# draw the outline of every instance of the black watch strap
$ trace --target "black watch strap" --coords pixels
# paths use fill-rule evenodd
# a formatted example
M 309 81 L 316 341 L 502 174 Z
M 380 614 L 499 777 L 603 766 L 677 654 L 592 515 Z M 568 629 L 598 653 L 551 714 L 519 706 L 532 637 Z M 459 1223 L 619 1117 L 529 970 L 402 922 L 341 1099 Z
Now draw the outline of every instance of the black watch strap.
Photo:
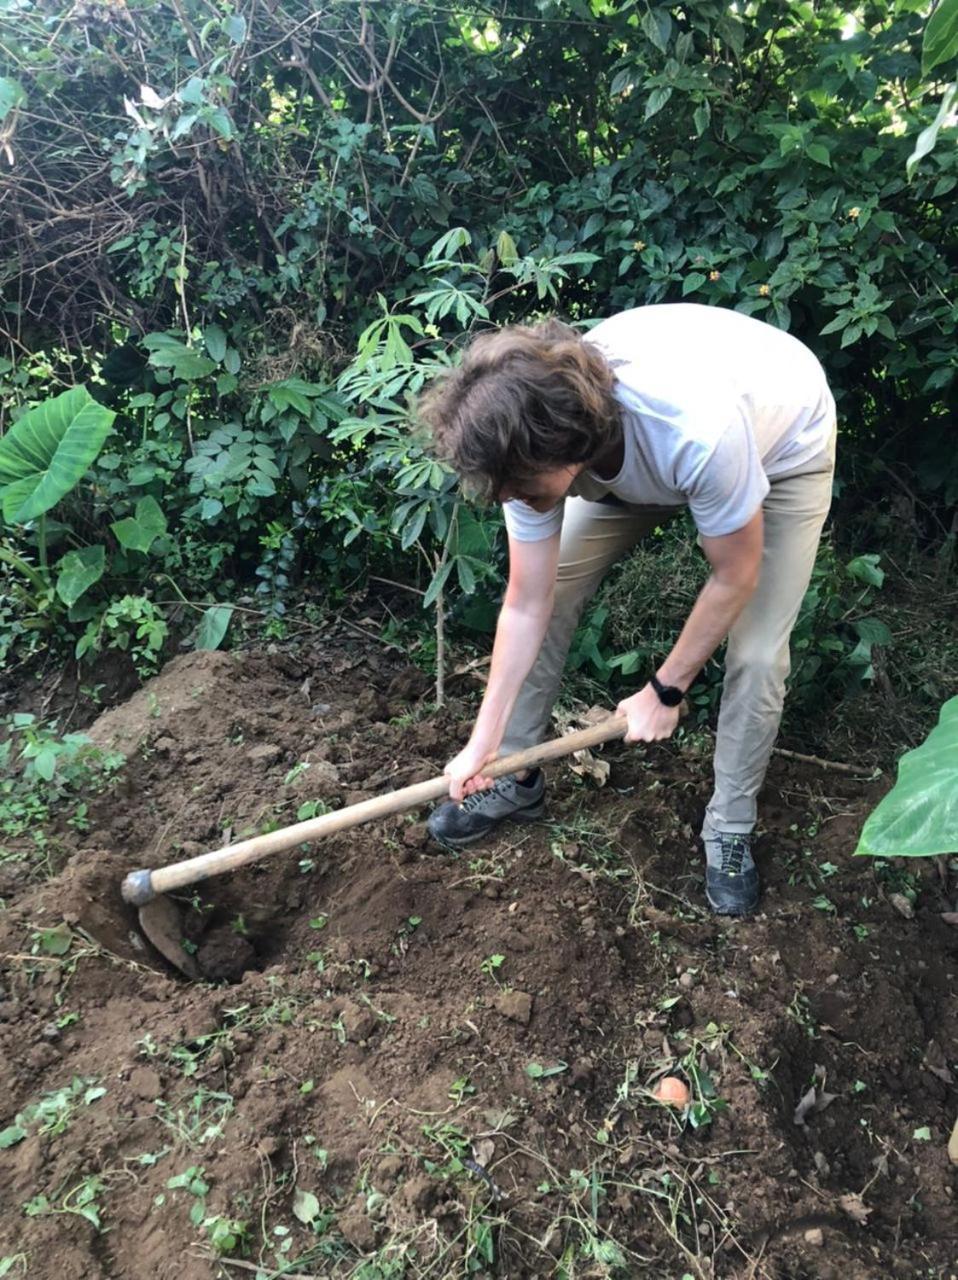
M 676 707 L 680 705 L 684 697 L 684 691 L 674 686 L 664 685 L 653 672 L 649 681 L 663 705 L 670 707 Z

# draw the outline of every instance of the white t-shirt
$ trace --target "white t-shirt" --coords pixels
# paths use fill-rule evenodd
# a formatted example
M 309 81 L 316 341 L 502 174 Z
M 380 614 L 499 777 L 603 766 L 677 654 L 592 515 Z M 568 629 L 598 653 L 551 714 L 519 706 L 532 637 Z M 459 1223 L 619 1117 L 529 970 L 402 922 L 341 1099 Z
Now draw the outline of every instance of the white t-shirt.
M 601 349 L 615 369 L 614 395 L 622 410 L 624 460 L 619 474 L 604 480 L 586 469 L 574 482 L 569 493 L 593 500 L 612 494 L 627 504 L 660 507 L 689 507 L 698 530 L 706 536 L 720 536 L 740 529 L 754 516 L 768 492 L 770 479 L 831 463 L 836 408 L 819 360 L 800 341 L 775 327 L 732 310 L 689 303 L 653 305 L 629 310 L 598 323 L 585 337 Z M 521 500 L 502 504 L 510 536 L 520 541 L 538 541 L 561 529 L 563 504 L 539 514 Z

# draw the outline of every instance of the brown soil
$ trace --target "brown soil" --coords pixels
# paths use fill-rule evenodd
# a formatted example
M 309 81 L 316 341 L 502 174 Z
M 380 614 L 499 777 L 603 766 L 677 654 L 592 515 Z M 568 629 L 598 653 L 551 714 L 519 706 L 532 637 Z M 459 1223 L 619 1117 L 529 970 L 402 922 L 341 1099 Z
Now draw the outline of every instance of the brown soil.
M 430 847 L 419 813 L 362 828 L 184 893 L 185 935 L 210 983 L 189 985 L 149 951 L 118 894 L 122 875 L 292 821 L 305 800 L 346 803 L 438 773 L 469 724 L 465 703 L 425 715 L 426 681 L 388 655 L 351 645 L 295 654 L 187 654 L 88 731 L 129 757 L 115 789 L 91 802 L 86 834 L 58 827 L 61 868 L 46 878 L 14 848 L 0 862 L 0 1126 L 78 1078 L 69 1113 L 23 1120 L 27 1136 L 0 1151 L 0 1258 L 23 1254 L 22 1273 L 38 1280 L 204 1280 L 214 1276 L 505 1277 L 700 1277 L 863 1280 L 952 1276 L 958 1251 L 958 1196 L 945 1145 L 958 1111 L 958 930 L 939 919 L 950 903 L 932 863 L 878 868 L 850 857 L 862 818 L 885 786 L 776 759 L 765 798 L 760 859 L 767 886 L 762 915 L 748 923 L 717 922 L 704 912 L 694 834 L 709 787 L 708 751 L 691 739 L 666 749 L 611 749 L 611 784 L 599 791 L 564 768 L 552 769 L 548 822 L 512 828 L 460 857 Z M 675 1073 L 718 1097 L 691 1122 L 650 1099 L 656 1080 Z M 62 956 L 44 951 L 41 932 L 65 923 L 71 948 Z M 913 919 L 895 910 L 892 893 L 918 893 Z M 814 1085 L 818 1103 L 796 1124 L 796 1106 Z

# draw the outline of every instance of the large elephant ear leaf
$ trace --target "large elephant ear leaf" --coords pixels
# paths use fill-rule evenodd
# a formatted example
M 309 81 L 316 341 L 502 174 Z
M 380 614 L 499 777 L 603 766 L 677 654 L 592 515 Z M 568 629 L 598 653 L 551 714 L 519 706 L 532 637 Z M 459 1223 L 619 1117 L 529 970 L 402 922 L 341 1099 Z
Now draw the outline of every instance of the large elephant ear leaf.
M 898 778 L 894 786 L 868 818 L 862 831 L 855 854 L 887 857 L 940 855 L 958 851 L 958 696 L 944 703 L 938 723 L 921 746 L 905 754 L 899 762 Z
M 99 453 L 113 422 L 114 413 L 94 400 L 85 387 L 76 387 L 27 411 L 0 439 L 0 499 L 5 520 L 22 524 L 43 514 L 74 488 Z

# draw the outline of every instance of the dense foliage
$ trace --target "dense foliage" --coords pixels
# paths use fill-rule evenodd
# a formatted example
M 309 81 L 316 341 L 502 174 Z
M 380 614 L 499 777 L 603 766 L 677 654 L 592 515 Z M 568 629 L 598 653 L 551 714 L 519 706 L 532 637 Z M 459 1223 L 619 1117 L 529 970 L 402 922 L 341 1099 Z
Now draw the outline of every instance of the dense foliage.
M 80 653 L 122 643 L 148 671 L 166 636 L 165 600 L 234 601 L 255 582 L 259 605 L 280 620 L 292 585 L 306 579 L 332 594 L 362 582 L 373 567 L 417 582 L 430 604 L 446 583 L 465 598 L 501 564 L 496 520 L 459 505 L 450 477 L 430 461 L 409 429 L 408 399 L 472 327 L 557 310 L 582 322 L 631 305 L 683 298 L 736 308 L 793 330 L 822 356 L 840 401 L 846 506 L 867 512 L 873 552 L 903 529 L 921 546 L 948 547 L 958 527 L 958 458 L 952 427 L 956 308 L 951 299 L 958 163 L 942 102 L 956 59 L 946 40 L 922 78 L 922 38 L 930 6 L 910 0 L 863 3 L 636 4 L 633 0 L 515 0 L 494 7 L 348 0 L 260 5 L 251 0 L 115 0 L 71 6 L 0 0 L 0 344 L 0 399 L 6 428 L 51 394 L 82 383 L 115 417 L 82 478 L 42 513 L 4 502 L 0 644 L 6 651 L 30 634 L 69 631 Z M 205 613 L 206 644 L 221 638 L 229 614 Z M 481 626 L 489 608 L 464 598 L 459 611 Z M 906 168 L 919 134 L 938 119 L 923 152 Z M 872 504 L 892 489 L 899 499 L 885 511 Z

